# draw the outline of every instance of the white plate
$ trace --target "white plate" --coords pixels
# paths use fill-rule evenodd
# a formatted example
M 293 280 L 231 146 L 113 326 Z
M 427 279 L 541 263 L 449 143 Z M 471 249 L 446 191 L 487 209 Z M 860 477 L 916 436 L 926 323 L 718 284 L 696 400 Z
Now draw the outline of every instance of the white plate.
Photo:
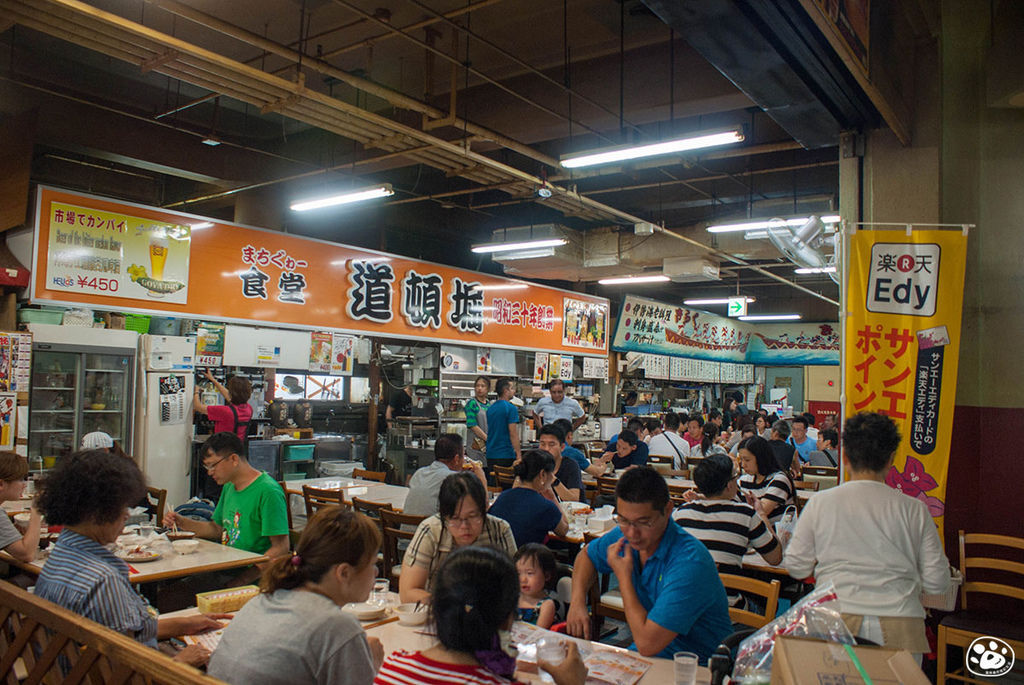
M 368 603 L 351 603 L 343 606 L 342 610 L 354 616 L 361 621 L 365 621 L 377 619 L 383 617 L 386 611 L 386 607 L 381 607 L 377 605 Z
M 162 555 L 158 552 L 148 552 L 150 553 L 138 554 L 130 554 L 122 557 L 127 563 L 140 563 L 154 561 L 161 558 Z

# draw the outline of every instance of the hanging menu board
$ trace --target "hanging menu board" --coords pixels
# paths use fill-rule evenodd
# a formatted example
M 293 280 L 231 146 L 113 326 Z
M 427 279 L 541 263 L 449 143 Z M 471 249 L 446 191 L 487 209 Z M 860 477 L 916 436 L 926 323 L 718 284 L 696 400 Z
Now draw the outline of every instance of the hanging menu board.
M 644 358 L 643 366 L 646 378 L 659 379 L 668 379 L 670 375 L 670 357 L 663 355 L 658 355 L 646 354 Z

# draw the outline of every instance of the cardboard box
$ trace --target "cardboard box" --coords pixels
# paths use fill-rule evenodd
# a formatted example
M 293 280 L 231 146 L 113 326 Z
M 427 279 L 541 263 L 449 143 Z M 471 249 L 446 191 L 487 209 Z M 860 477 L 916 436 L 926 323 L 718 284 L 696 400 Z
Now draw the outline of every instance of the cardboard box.
M 841 683 L 851 685 L 865 682 L 853 660 L 842 644 L 815 639 L 779 636 L 775 642 L 772 661 L 771 682 L 786 685 L 820 685 L 824 683 Z M 908 651 L 881 647 L 851 646 L 853 652 L 875 685 L 929 685 L 929 681 Z
M 200 593 L 196 594 L 196 603 L 200 613 L 232 613 L 238 611 L 251 599 L 259 595 L 259 587 L 251 585 Z

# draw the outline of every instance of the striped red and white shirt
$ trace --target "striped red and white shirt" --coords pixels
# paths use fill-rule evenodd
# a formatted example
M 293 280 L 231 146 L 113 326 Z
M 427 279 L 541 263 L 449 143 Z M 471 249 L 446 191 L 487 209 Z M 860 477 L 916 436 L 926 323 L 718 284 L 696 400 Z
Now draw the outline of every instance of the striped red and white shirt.
M 385 659 L 374 681 L 374 685 L 451 685 L 455 683 L 477 685 L 517 685 L 514 681 L 492 673 L 480 666 L 452 664 L 439 662 L 426 657 L 420 652 L 395 651 Z

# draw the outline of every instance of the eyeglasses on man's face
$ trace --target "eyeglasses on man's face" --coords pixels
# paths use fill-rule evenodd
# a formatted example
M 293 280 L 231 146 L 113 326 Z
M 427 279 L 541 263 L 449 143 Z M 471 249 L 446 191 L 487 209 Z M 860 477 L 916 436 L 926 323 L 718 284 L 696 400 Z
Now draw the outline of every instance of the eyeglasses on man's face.
M 208 473 L 212 473 L 220 463 L 230 458 L 231 457 L 224 457 L 212 463 L 203 463 L 203 467 Z
M 653 527 L 659 518 L 660 513 L 650 517 L 646 517 L 635 520 L 629 520 L 617 513 L 612 517 L 616 524 L 621 528 L 626 528 L 628 527 L 641 530 L 647 530 Z

